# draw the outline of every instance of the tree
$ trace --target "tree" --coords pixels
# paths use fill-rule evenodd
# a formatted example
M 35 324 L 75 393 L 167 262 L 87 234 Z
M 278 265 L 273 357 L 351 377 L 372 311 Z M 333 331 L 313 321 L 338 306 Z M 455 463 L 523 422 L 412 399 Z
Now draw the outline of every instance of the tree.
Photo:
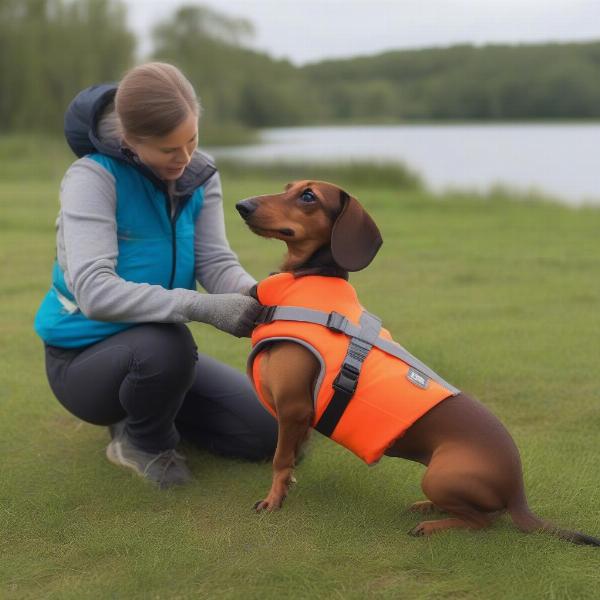
M 59 133 L 62 129 L 64 111 L 75 94 L 83 88 L 94 83 L 119 79 L 123 72 L 133 64 L 135 38 L 126 25 L 126 13 L 124 5 L 119 0 L 81 0 L 67 2 L 63 0 L 3 0 L 0 10 L 0 111 L 3 116 L 0 122 L 0 131 L 43 131 Z

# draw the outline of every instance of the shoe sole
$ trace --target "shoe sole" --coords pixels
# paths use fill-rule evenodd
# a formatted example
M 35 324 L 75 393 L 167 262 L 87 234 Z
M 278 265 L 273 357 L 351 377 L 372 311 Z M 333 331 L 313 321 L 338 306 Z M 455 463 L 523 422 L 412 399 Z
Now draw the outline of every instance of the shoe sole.
M 110 462 L 118 466 L 123 466 L 132 470 L 142 477 L 146 479 L 144 473 L 135 462 L 127 460 L 122 454 L 119 442 L 114 440 L 106 447 L 106 456 Z

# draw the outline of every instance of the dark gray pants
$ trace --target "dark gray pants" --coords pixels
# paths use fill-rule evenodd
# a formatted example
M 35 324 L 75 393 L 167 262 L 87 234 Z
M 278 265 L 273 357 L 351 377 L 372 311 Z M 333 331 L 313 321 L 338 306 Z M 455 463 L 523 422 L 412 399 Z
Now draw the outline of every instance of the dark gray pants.
M 84 349 L 68 350 L 46 345 L 46 369 L 49 382 L 54 394 L 67 410 L 85 422 L 106 426 L 127 418 L 127 434 L 135 445 L 146 451 L 156 452 L 175 447 L 181 436 L 210 451 L 229 456 L 258 460 L 271 458 L 276 447 L 277 427 L 275 419 L 261 406 L 247 377 L 234 369 L 207 356 L 199 355 L 189 328 L 181 324 L 143 324 L 121 332 Z

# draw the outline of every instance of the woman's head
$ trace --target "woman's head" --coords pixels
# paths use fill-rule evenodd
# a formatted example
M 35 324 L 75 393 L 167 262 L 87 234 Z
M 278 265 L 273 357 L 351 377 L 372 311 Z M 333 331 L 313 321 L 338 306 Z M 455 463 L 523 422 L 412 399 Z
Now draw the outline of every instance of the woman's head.
M 128 71 L 119 84 L 115 99 L 115 107 L 120 123 L 124 142 L 135 151 L 139 158 L 165 180 L 173 180 L 179 177 L 191 159 L 192 154 L 197 145 L 197 123 L 200 112 L 200 106 L 192 85 L 176 67 L 165 63 L 154 62 L 141 65 Z

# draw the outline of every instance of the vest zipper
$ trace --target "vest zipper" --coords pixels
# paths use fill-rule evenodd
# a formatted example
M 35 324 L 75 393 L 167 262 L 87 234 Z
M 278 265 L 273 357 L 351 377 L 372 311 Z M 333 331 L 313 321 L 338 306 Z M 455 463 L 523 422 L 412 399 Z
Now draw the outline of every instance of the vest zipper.
M 169 283 L 167 289 L 172 289 L 174 281 L 176 269 L 177 254 L 176 233 L 176 220 L 178 216 L 178 209 L 173 216 L 171 210 L 171 200 L 168 191 L 165 195 L 166 199 L 166 206 L 167 214 L 171 227 L 172 251 L 172 265 Z
M 167 193 L 166 203 L 167 213 L 168 214 L 171 226 L 172 246 L 172 266 L 170 279 L 168 289 L 172 289 L 176 272 L 177 253 L 176 234 L 176 229 L 177 221 L 182 211 L 184 206 L 190 198 L 182 198 L 178 203 L 174 214 L 171 218 L 171 202 Z
M 177 255 L 176 232 L 176 220 L 171 219 L 172 246 L 172 268 L 171 275 L 168 287 L 168 289 L 172 289 L 174 281 L 175 276 Z

